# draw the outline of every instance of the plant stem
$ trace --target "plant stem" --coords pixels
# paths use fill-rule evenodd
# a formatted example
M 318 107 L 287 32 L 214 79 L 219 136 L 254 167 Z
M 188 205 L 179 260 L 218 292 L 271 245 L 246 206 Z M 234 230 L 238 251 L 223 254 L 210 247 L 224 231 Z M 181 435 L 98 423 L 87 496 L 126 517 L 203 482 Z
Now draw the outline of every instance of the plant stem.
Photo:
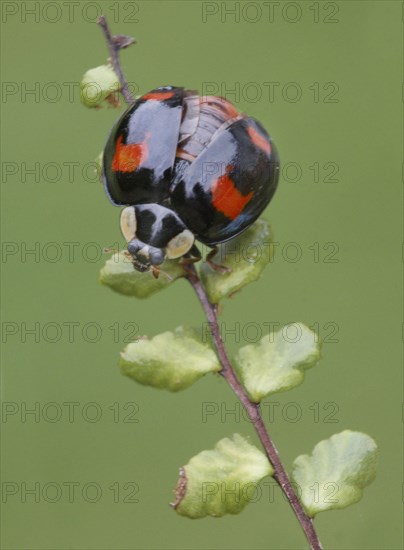
M 226 352 L 220 332 L 217 316 L 217 308 L 210 302 L 194 266 L 190 264 L 187 268 L 187 278 L 195 291 L 199 299 L 211 328 L 215 348 L 222 367 L 221 374 L 226 380 L 245 408 L 269 459 L 274 469 L 274 478 L 287 498 L 304 532 L 312 550 L 323 550 L 314 527 L 312 520 L 305 512 L 296 494 L 280 459 L 277 449 L 269 435 L 261 416 L 259 405 L 250 401 L 246 391 L 237 378 Z M 109 49 L 112 64 L 121 84 L 121 92 L 125 100 L 129 104 L 133 103 L 134 99 L 130 92 L 119 61 L 119 49 L 109 29 L 105 16 L 101 15 L 97 21 L 104 33 Z
M 111 34 L 108 24 L 104 15 L 101 15 L 97 20 L 98 25 L 102 28 L 108 47 L 110 55 L 111 62 L 115 72 L 120 82 L 121 86 L 121 92 L 125 100 L 128 104 L 132 104 L 134 102 L 134 98 L 129 90 L 127 82 L 124 75 L 120 64 L 119 55 L 120 47 L 114 40 L 114 38 Z
M 281 461 L 277 450 L 269 435 L 261 416 L 259 405 L 250 401 L 246 391 L 237 378 L 226 352 L 220 332 L 217 316 L 217 308 L 209 300 L 194 266 L 189 266 L 187 278 L 195 291 L 202 306 L 209 323 L 214 345 L 222 367 L 221 373 L 245 408 L 253 424 L 258 436 L 273 467 L 275 472 L 273 476 L 288 500 L 304 532 L 312 550 L 321 550 L 322 547 L 311 518 L 305 512 L 295 492 Z

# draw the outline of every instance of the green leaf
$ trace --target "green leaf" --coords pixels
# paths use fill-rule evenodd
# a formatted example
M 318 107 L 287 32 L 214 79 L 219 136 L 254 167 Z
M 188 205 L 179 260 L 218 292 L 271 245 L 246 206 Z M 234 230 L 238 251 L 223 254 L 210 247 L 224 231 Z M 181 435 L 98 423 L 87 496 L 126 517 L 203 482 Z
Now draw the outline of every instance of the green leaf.
M 117 106 L 118 102 L 118 92 L 120 89 L 120 83 L 118 78 L 112 67 L 110 64 L 99 66 L 89 70 L 85 73 L 80 84 L 81 101 L 86 107 L 93 108 L 99 108 L 102 102 L 106 100 L 112 105 Z
M 314 448 L 312 455 L 300 455 L 295 459 L 293 469 L 293 477 L 298 486 L 301 501 L 309 516 L 313 517 L 319 512 L 334 509 L 344 508 L 359 501 L 362 497 L 364 487 L 370 484 L 375 478 L 378 454 L 377 446 L 374 440 L 364 433 L 346 430 L 318 443 Z
M 134 269 L 133 264 L 123 251 L 112 255 L 100 272 L 100 283 L 109 287 L 116 292 L 129 296 L 140 298 L 146 298 L 159 291 L 167 287 L 177 279 L 185 274 L 183 267 L 179 264 L 178 260 L 168 260 L 162 264 L 162 271 L 158 279 L 155 279 L 150 272 L 146 272 L 142 273 Z
M 259 481 L 265 477 L 273 474 L 273 468 L 264 454 L 238 434 L 234 434 L 232 438 L 226 438 L 219 441 L 213 450 L 206 450 L 193 457 L 186 466 L 180 469 L 180 476 L 176 490 L 176 500 L 172 505 L 179 514 L 193 519 L 208 516 L 220 517 L 228 513 L 233 514 L 239 514 L 247 503 L 256 499 L 256 488 Z
M 292 323 L 284 326 L 281 330 L 266 335 L 258 344 L 248 345 L 240 349 L 235 359 L 235 366 L 240 378 L 250 397 L 255 402 L 260 402 L 262 398 L 277 392 L 286 391 L 302 383 L 304 379 L 304 370 L 313 367 L 320 358 L 320 348 L 316 334 L 302 323 Z
M 208 344 L 203 344 L 192 330 L 179 327 L 173 332 L 166 332 L 156 336 L 150 340 L 142 339 L 127 346 L 121 354 L 120 364 L 121 372 L 142 384 L 174 392 L 186 389 L 207 373 L 220 371 L 220 365 L 216 355 Z
M 230 273 L 221 273 L 212 269 L 205 261 L 200 268 L 200 275 L 211 303 L 218 303 L 223 297 L 231 295 L 238 291 L 248 284 L 258 279 L 266 266 L 271 260 L 273 256 L 273 241 L 269 224 L 264 219 L 259 219 L 249 228 L 237 237 L 218 246 L 218 251 L 212 259 L 214 263 L 231 269 Z

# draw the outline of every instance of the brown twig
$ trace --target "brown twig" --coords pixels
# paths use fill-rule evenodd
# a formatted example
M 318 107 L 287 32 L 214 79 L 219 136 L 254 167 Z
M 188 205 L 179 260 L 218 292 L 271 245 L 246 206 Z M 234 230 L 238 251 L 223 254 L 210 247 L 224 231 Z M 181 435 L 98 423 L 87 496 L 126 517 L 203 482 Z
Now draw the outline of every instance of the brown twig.
M 187 278 L 197 295 L 207 318 L 215 348 L 222 367 L 221 374 L 226 380 L 246 410 L 249 417 L 265 450 L 266 454 L 274 469 L 274 478 L 287 498 L 304 532 L 312 550 L 321 550 L 322 547 L 311 518 L 305 512 L 290 481 L 281 461 L 277 450 L 269 435 L 261 416 L 259 405 L 251 402 L 244 388 L 237 378 L 227 355 L 220 332 L 217 316 L 216 307 L 210 303 L 204 288 L 194 266 L 189 266 Z
M 121 92 L 125 100 L 128 104 L 132 104 L 134 102 L 134 98 L 129 90 L 127 82 L 125 78 L 120 64 L 119 55 L 119 50 L 123 47 L 118 40 L 114 40 L 114 38 L 111 34 L 108 24 L 104 15 L 101 15 L 97 20 L 98 25 L 102 28 L 108 47 L 110 55 L 111 62 L 115 72 L 117 75 L 121 85 Z
M 226 380 L 247 411 L 269 460 L 274 468 L 274 478 L 287 498 L 304 532 L 312 550 L 323 550 L 311 518 L 305 512 L 290 481 L 281 461 L 277 450 L 270 436 L 262 419 L 259 406 L 250 400 L 244 388 L 237 378 L 227 355 L 220 332 L 216 307 L 210 303 L 209 299 L 194 266 L 189 264 L 186 277 L 192 286 L 198 297 L 210 325 L 215 348 L 222 367 L 221 374 Z M 98 23 L 103 30 L 109 49 L 113 66 L 121 84 L 121 92 L 128 104 L 133 103 L 134 99 L 129 90 L 119 62 L 119 44 L 111 34 L 104 16 L 99 16 Z

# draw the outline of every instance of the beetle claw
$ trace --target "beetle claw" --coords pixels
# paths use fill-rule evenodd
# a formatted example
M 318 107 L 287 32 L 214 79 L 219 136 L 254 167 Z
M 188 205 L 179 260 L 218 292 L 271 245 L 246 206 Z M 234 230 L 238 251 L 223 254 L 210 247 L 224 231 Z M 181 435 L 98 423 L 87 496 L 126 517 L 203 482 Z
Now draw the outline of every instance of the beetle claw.
M 217 254 L 219 250 L 217 246 L 213 246 L 212 249 L 206 257 L 205 260 L 211 268 L 213 270 L 218 272 L 222 274 L 230 273 L 232 271 L 229 267 L 218 264 L 213 261 L 213 257 Z
M 151 268 L 150 270 L 152 274 L 155 279 L 158 279 L 160 274 L 164 275 L 169 281 L 172 281 L 174 279 L 168 273 L 162 270 L 157 266 L 151 266 Z
M 215 271 L 221 274 L 228 274 L 232 272 L 232 269 L 229 267 L 218 264 L 214 262 L 210 259 L 207 259 L 206 261 L 213 271 Z

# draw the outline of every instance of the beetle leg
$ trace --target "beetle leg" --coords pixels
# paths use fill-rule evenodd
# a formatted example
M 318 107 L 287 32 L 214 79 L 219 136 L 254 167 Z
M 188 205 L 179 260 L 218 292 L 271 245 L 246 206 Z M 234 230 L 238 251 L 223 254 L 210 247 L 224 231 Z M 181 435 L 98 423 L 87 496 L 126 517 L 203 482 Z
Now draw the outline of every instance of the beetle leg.
M 229 273 L 232 271 L 231 268 L 215 263 L 212 259 L 217 253 L 219 248 L 215 245 L 205 258 L 205 260 L 212 269 L 222 274 Z
M 158 279 L 160 275 L 163 275 L 165 277 L 170 281 L 174 280 L 173 279 L 169 274 L 161 269 L 160 268 L 159 266 L 151 266 L 150 271 L 154 278 L 157 279 Z
M 184 267 L 185 271 L 189 272 L 190 274 L 190 265 L 194 264 L 202 259 L 202 256 L 199 250 L 196 245 L 193 245 L 189 251 L 180 259 L 180 264 Z
M 202 256 L 199 250 L 196 245 L 193 245 L 189 251 L 181 258 L 180 263 L 185 266 L 191 264 L 195 263 L 201 260 Z
M 127 249 L 116 249 L 107 247 L 103 249 L 103 253 L 122 253 L 128 258 L 132 259 L 132 256 Z

